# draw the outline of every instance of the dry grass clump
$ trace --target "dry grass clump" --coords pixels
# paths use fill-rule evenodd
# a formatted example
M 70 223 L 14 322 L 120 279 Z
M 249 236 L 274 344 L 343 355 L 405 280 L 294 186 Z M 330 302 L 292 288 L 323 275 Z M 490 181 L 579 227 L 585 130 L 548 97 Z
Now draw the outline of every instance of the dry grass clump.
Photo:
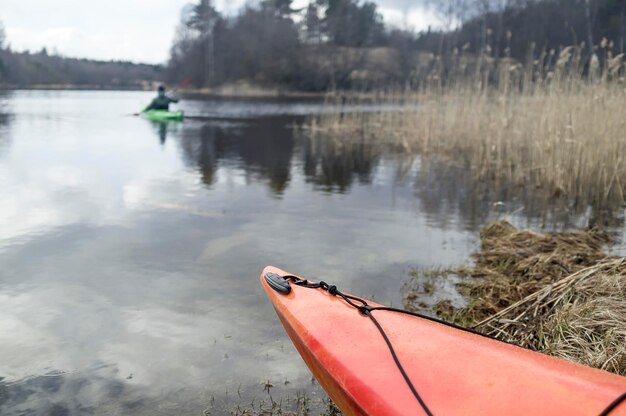
M 444 317 L 473 327 L 480 331 L 521 346 L 620 374 L 626 375 L 626 258 L 609 256 L 602 252 L 602 246 L 612 241 L 612 236 L 596 230 L 546 234 L 517 229 L 509 223 L 502 221 L 486 227 L 481 234 L 481 249 L 475 256 L 475 266 L 469 270 L 463 269 L 459 273 L 471 276 L 471 280 L 463 284 L 463 291 L 471 299 L 468 306 L 456 309 L 447 304 L 440 304 L 437 312 Z
M 623 77 L 624 68 L 623 55 L 613 56 L 603 49 L 604 60 L 593 57 L 590 62 L 584 63 L 582 49 L 569 47 L 559 53 L 552 51 L 524 66 L 509 59 L 494 60 L 486 58 L 471 66 L 461 58 L 450 68 L 443 68 L 435 58 L 429 71 L 421 75 L 420 87 L 408 92 L 383 94 L 379 100 L 382 105 L 380 111 L 342 111 L 343 104 L 334 103 L 336 111 L 312 117 L 305 126 L 312 135 L 337 137 L 346 140 L 365 137 L 382 142 L 400 145 L 406 152 L 441 159 L 465 166 L 478 180 L 492 183 L 519 186 L 557 196 L 565 195 L 575 203 L 603 205 L 624 203 L 626 187 L 626 118 L 622 115 L 626 104 L 626 90 Z M 390 102 L 400 111 L 388 111 Z

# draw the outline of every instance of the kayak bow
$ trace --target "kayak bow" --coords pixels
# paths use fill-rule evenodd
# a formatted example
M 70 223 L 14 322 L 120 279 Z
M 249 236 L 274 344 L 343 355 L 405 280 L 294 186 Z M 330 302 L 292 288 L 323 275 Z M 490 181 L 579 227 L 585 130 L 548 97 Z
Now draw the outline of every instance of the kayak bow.
M 266 267 L 261 276 L 261 282 L 291 340 L 318 381 L 345 415 L 544 415 L 626 415 L 626 404 L 621 398 L 611 410 L 609 406 L 626 392 L 626 378 L 616 375 L 528 350 L 430 319 L 387 310 L 375 310 L 382 305 L 367 301 L 365 308 L 358 298 L 347 295 L 324 283 L 313 284 L 273 267 Z M 395 363 L 389 346 L 374 322 L 378 322 L 396 354 L 400 365 Z M 424 403 L 420 402 L 410 389 L 412 383 Z M 409 383 L 403 376 L 400 369 L 405 370 Z M 376 317 L 371 320 L 368 313 Z

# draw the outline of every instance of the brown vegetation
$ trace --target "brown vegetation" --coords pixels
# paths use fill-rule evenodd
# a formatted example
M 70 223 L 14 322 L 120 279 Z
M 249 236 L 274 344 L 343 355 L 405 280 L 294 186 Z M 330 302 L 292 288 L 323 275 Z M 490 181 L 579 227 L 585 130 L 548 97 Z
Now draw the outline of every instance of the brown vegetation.
M 381 111 L 342 112 L 342 103 L 333 103 L 336 110 L 311 118 L 306 127 L 313 136 L 330 136 L 347 140 L 356 137 L 400 145 L 405 151 L 466 167 L 477 180 L 495 187 L 503 185 L 544 193 L 550 196 L 567 196 L 573 204 L 617 207 L 625 202 L 626 180 L 626 136 L 626 121 L 621 110 L 626 107 L 626 90 L 623 77 L 623 56 L 606 53 L 602 62 L 594 55 L 587 66 L 583 64 L 584 49 L 569 47 L 558 53 L 547 53 L 540 59 L 525 67 L 509 59 L 495 61 L 487 57 L 482 60 L 459 56 L 446 64 L 454 69 L 446 72 L 439 59 L 433 57 L 427 79 L 416 92 L 382 95 L 380 102 L 395 103 L 401 111 Z
M 607 233 L 594 230 L 546 234 L 517 229 L 507 222 L 501 221 L 486 227 L 481 234 L 481 249 L 475 256 L 474 267 L 440 271 L 436 274 L 457 274 L 466 277 L 460 285 L 462 291 L 469 299 L 469 305 L 457 309 L 443 301 L 435 308 L 439 315 L 506 341 L 549 354 L 620 374 L 626 376 L 626 258 L 606 255 L 601 248 L 613 239 Z M 407 307 L 415 306 L 409 301 Z M 416 299 L 413 295 L 407 299 Z

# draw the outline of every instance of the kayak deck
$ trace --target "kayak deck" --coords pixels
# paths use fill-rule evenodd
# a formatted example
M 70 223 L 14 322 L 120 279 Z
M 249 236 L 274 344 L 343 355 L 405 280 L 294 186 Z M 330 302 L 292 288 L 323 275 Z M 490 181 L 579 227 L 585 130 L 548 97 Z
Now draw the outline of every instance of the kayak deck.
M 373 311 L 374 315 L 386 332 L 409 378 L 433 415 L 599 415 L 609 404 L 626 391 L 626 378 L 545 355 L 425 319 L 387 311 Z M 266 267 L 261 276 L 262 284 L 290 338 L 318 381 L 343 412 L 349 415 L 418 415 L 426 413 L 411 391 L 394 362 L 386 343 L 371 320 L 341 299 L 322 290 L 290 285 L 289 294 L 281 293 L 269 285 L 264 277 L 268 272 L 284 276 L 289 273 L 273 267 Z M 626 402 L 613 409 L 610 415 L 626 415 Z M 381 305 L 369 302 L 372 307 Z
M 182 121 L 184 118 L 184 112 L 180 111 L 156 110 L 148 110 L 143 113 L 144 116 L 149 119 L 155 121 Z

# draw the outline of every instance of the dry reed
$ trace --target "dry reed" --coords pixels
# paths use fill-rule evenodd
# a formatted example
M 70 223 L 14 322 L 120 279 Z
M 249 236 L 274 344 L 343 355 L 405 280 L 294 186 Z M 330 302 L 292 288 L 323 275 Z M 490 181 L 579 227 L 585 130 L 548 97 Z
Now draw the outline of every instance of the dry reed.
M 572 203 L 616 206 L 625 202 L 626 180 L 626 118 L 623 113 L 626 106 L 626 90 L 622 76 L 624 69 L 623 55 L 614 56 L 606 49 L 598 49 L 603 59 L 593 58 L 583 65 L 583 47 L 568 47 L 559 52 L 546 52 L 526 66 L 508 59 L 494 60 L 487 57 L 476 62 L 457 54 L 445 66 L 435 57 L 428 68 L 420 70 L 421 87 L 409 92 L 380 94 L 377 102 L 386 104 L 381 111 L 353 111 L 343 111 L 345 102 L 329 102 L 335 110 L 310 118 L 304 127 L 311 136 L 329 136 L 346 140 L 363 137 L 400 146 L 403 151 L 467 166 L 476 179 L 493 185 L 506 184 L 544 192 L 549 195 L 569 197 Z M 389 104 L 395 105 L 397 111 L 389 111 Z
M 498 338 L 535 350 L 620 374 L 626 375 L 626 258 L 609 256 L 602 252 L 603 245 L 611 241 L 611 236 L 596 230 L 546 234 L 516 229 L 504 220 L 486 227 L 481 234 L 481 249 L 475 256 L 475 266 L 470 269 L 448 270 L 440 273 L 454 273 L 469 277 L 462 285 L 462 290 L 470 300 L 469 306 L 454 308 L 448 303 L 440 303 L 436 309 L 441 316 L 475 328 Z

